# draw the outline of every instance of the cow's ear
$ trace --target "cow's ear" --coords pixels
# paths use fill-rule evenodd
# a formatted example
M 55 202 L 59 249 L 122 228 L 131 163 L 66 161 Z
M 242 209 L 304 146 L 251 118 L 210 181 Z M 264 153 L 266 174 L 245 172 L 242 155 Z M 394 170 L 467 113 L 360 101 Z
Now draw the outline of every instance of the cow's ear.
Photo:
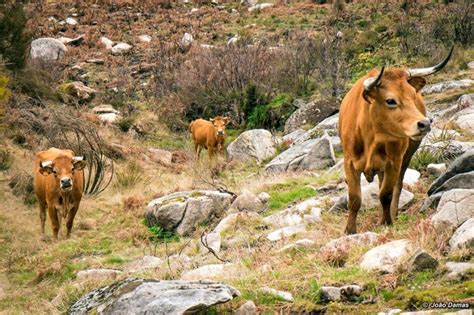
M 225 125 L 229 124 L 231 122 L 231 118 L 227 117 L 224 118 Z
M 368 103 L 372 103 L 374 101 L 375 97 L 375 92 L 376 88 L 375 88 L 370 91 L 363 90 L 363 97 Z
M 86 163 L 82 157 L 74 157 L 74 161 L 73 164 L 74 170 L 81 170 L 85 168 L 86 164 Z
M 425 78 L 423 77 L 413 77 L 408 80 L 408 83 L 413 86 L 416 90 L 418 92 L 425 86 L 426 82 Z
M 53 165 L 52 161 L 41 161 L 39 170 L 42 175 L 48 175 L 54 172 Z

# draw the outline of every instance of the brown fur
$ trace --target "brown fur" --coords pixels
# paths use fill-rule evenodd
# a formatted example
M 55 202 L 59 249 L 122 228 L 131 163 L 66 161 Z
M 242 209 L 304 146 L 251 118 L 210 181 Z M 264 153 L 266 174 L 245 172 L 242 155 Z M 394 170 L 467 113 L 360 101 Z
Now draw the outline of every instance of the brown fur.
M 215 152 L 219 154 L 221 153 L 224 146 L 225 140 L 225 127 L 231 120 L 227 117 L 218 116 L 210 121 L 202 119 L 198 119 L 191 122 L 189 126 L 189 130 L 191 133 L 194 144 L 197 157 L 199 157 L 202 148 L 207 148 L 209 158 L 210 160 Z
M 34 170 L 34 188 L 38 201 L 40 209 L 40 216 L 42 235 L 45 236 L 46 208 L 51 222 L 54 239 L 58 239 L 58 232 L 60 228 L 61 216 L 66 219 L 67 237 L 70 236 L 74 218 L 77 212 L 82 197 L 84 180 L 84 176 L 83 169 L 85 165 L 84 161 L 73 162 L 74 152 L 70 150 L 62 150 L 55 148 L 51 148 L 45 151 L 38 152 L 36 156 Z M 60 187 L 60 179 L 66 176 L 72 178 L 72 189 L 69 191 L 63 191 Z M 41 167 L 41 162 L 46 161 L 53 161 L 50 168 Z
M 339 131 L 344 153 L 344 169 L 349 191 L 349 216 L 346 228 L 346 233 L 356 233 L 356 221 L 357 213 L 361 205 L 361 197 L 360 176 L 362 172 L 370 182 L 377 173 L 379 177 L 380 199 L 383 210 L 381 220 L 381 224 L 391 224 L 396 218 L 403 177 L 413 154 L 419 146 L 422 135 L 416 134 L 417 122 L 426 118 L 426 110 L 420 91 L 426 82 L 422 77 L 408 79 L 406 72 L 398 68 L 385 71 L 380 84 L 369 93 L 364 92 L 363 83 L 366 78 L 377 76 L 380 71 L 373 69 L 369 74 L 358 80 L 342 101 L 339 119 Z M 385 101 L 389 98 L 396 99 L 397 107 L 393 109 L 387 106 Z

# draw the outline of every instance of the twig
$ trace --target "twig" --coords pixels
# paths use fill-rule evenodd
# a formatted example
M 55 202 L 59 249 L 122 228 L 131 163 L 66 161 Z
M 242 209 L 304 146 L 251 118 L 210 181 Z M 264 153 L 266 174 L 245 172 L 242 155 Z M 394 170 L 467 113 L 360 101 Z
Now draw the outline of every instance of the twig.
M 220 261 L 221 261 L 225 263 L 231 262 L 229 260 L 225 260 L 219 257 L 215 251 L 211 248 L 209 246 L 207 240 L 207 236 L 206 232 L 203 232 L 200 237 L 201 244 L 212 254 Z

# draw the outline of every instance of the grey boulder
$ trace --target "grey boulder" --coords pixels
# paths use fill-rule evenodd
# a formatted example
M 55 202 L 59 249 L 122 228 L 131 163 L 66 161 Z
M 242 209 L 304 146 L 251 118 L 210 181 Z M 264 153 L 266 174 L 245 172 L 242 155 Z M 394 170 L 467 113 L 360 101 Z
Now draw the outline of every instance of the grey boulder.
M 94 313 L 101 314 L 181 314 L 202 311 L 214 305 L 227 302 L 240 295 L 239 291 L 232 287 L 224 284 L 208 281 L 195 281 L 197 282 L 174 280 L 166 280 L 138 279 L 126 279 L 108 286 L 96 289 L 85 295 L 72 305 L 68 313 L 74 315 Z
M 428 191 L 428 195 L 430 195 L 437 191 L 440 186 L 449 179 L 454 176 L 458 174 L 469 172 L 474 170 L 474 149 L 471 149 L 460 156 L 454 161 L 451 164 L 445 172 L 432 183 Z
M 443 194 L 439 202 L 436 213 L 430 218 L 435 227 L 444 227 L 455 228 L 462 224 L 469 219 L 474 217 L 474 189 L 454 189 L 443 193 Z
M 332 144 L 328 137 L 324 137 L 319 139 L 312 139 L 293 146 L 279 155 L 267 164 L 265 168 L 267 171 L 274 172 L 278 172 L 312 170 L 319 170 L 335 164 L 335 158 Z
M 292 132 L 303 126 L 308 124 L 313 126 L 322 121 L 326 118 L 336 113 L 338 109 L 340 104 L 337 100 L 331 99 L 325 99 L 316 101 L 300 104 L 298 109 L 294 112 L 290 116 L 285 123 L 284 130 L 285 134 Z
M 243 161 L 255 161 L 259 163 L 273 156 L 276 152 L 276 144 L 273 135 L 268 131 L 263 129 L 247 130 L 239 135 L 238 138 L 228 145 L 227 150 L 228 156 L 232 159 Z
M 68 51 L 65 45 L 59 40 L 52 38 L 40 38 L 32 41 L 31 44 L 30 57 L 33 59 L 40 59 L 46 61 L 52 61 L 57 60 L 63 57 Z
M 184 236 L 188 235 L 193 232 L 198 224 L 204 222 L 210 222 L 217 218 L 221 217 L 230 206 L 233 199 L 231 194 L 215 191 L 198 190 L 196 191 L 179 192 L 156 199 L 150 202 L 146 209 L 146 215 L 148 224 L 152 226 L 157 225 L 168 231 L 172 231 Z
M 463 223 L 455 232 L 449 241 L 449 243 L 451 250 L 464 248 L 469 250 L 470 252 L 474 252 L 474 218 L 470 218 L 470 219 Z

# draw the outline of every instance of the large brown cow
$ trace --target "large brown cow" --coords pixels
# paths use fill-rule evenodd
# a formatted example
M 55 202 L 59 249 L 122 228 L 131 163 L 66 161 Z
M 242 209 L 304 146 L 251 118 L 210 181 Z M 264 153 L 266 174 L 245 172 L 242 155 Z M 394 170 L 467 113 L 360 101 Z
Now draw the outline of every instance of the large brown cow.
M 224 145 L 225 139 L 225 129 L 226 125 L 230 122 L 230 118 L 226 117 L 217 116 L 209 121 L 202 119 L 198 119 L 191 122 L 189 126 L 189 130 L 192 134 L 192 137 L 194 144 L 197 157 L 199 157 L 202 148 L 206 148 L 208 152 L 209 159 L 211 159 L 214 152 L 221 153 Z
M 378 71 L 374 69 L 364 77 L 358 80 L 342 101 L 339 118 L 339 129 L 344 155 L 344 169 L 349 192 L 349 215 L 345 232 L 349 234 L 356 233 L 356 217 L 361 205 L 361 194 L 360 177 L 363 172 L 369 183 L 373 181 L 374 176 L 378 174 L 380 191 L 379 197 L 382 207 L 381 224 L 390 225 L 397 218 L 399 200 L 404 175 L 412 156 L 418 147 L 422 139 L 430 130 L 430 121 L 426 116 L 426 109 L 420 91 L 426 83 L 424 76 L 437 72 L 444 67 L 452 55 L 452 48 L 447 58 L 436 66 L 428 68 L 403 70 L 397 68 Z
M 41 227 L 43 238 L 45 237 L 46 208 L 51 222 L 54 239 L 58 239 L 58 233 L 60 226 L 61 216 L 66 219 L 67 237 L 70 236 L 74 218 L 77 212 L 82 197 L 84 180 L 84 176 L 83 169 L 86 164 L 83 158 L 75 156 L 73 151 L 51 148 L 45 151 L 38 152 L 35 159 L 34 176 L 34 188 L 39 203 Z

